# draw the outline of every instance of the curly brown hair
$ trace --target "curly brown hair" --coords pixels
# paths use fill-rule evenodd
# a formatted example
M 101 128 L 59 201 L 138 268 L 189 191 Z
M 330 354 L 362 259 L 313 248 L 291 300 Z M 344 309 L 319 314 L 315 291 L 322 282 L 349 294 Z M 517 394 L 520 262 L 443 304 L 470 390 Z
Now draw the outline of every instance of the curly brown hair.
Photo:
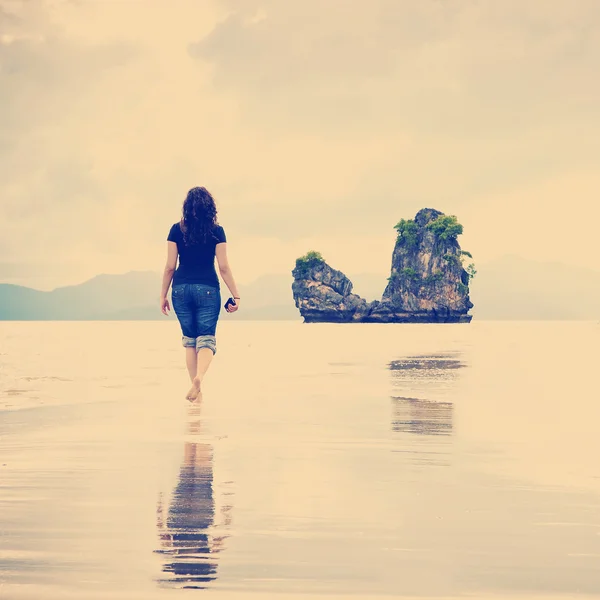
M 181 228 L 185 243 L 190 244 L 202 243 L 207 242 L 217 224 L 217 209 L 214 199 L 205 187 L 195 187 L 190 189 L 184 202 L 182 210 Z

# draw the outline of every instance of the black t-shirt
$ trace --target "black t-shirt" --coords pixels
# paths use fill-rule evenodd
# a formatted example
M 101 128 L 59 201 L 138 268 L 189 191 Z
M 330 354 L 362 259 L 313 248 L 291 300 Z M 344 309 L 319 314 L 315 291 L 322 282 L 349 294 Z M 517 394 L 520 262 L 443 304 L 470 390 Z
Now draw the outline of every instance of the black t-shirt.
M 187 245 L 184 241 L 180 223 L 176 223 L 171 228 L 167 239 L 177 244 L 179 259 L 179 264 L 174 274 L 173 284 L 184 283 L 200 283 L 219 287 L 219 281 L 215 268 L 215 248 L 218 243 L 226 242 L 226 236 L 222 226 L 216 226 L 206 242 Z

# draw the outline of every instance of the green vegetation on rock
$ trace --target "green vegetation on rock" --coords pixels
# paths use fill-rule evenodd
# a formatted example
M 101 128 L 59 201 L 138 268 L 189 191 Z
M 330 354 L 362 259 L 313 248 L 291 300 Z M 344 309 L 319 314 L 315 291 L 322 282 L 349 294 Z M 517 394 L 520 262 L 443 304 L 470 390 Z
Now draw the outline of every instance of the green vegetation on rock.
M 461 266 L 462 264 L 461 260 L 459 256 L 454 254 L 444 254 L 442 258 L 450 264 L 457 266 Z
M 296 260 L 296 270 L 298 271 L 298 275 L 302 277 L 308 274 L 309 270 L 314 267 L 325 262 L 323 257 L 320 252 L 314 251 L 308 251 L 304 256 L 300 257 Z
M 475 267 L 474 263 L 471 263 L 467 266 L 466 271 L 469 277 L 469 280 L 472 280 L 475 276 L 477 272 L 475 268 Z
M 418 228 L 417 223 L 413 220 L 409 220 L 401 219 L 394 227 L 398 233 L 398 238 L 402 240 L 407 247 L 410 248 L 416 247 L 418 240 L 417 234 Z
M 316 251 L 309 251 L 303 256 L 297 259 L 297 265 L 299 261 L 303 263 L 310 263 L 325 262 L 323 257 L 321 253 Z
M 442 240 L 456 239 L 458 235 L 463 234 L 463 226 L 457 221 L 457 217 L 452 215 L 442 215 L 426 225 L 427 229 L 431 231 Z
M 406 277 L 409 279 L 415 280 L 419 278 L 417 271 L 413 268 L 409 267 L 407 268 L 402 269 L 401 273 Z
M 438 273 L 433 273 L 423 279 L 423 283 L 426 284 L 432 284 L 436 282 L 441 281 L 443 278 L 443 273 L 441 272 L 436 272 Z
M 444 276 L 442 272 L 433 273 L 427 277 L 421 278 L 418 273 L 413 267 L 408 267 L 403 269 L 399 272 L 393 272 L 390 278 L 388 278 L 388 281 L 397 281 L 403 278 L 413 281 L 418 281 L 423 284 L 431 284 L 442 280 Z
M 395 271 L 391 273 L 391 275 L 387 280 L 391 282 L 394 281 L 398 281 L 402 279 L 407 279 L 415 281 L 420 279 L 419 275 L 415 269 L 411 267 L 403 268 L 400 272 Z

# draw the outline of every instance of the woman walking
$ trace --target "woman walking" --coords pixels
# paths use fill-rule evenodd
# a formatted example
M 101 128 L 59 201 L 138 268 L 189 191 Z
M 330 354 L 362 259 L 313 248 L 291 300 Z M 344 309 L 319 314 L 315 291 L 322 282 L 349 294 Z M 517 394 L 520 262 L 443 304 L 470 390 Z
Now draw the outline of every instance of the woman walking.
M 189 191 L 183 204 L 182 219 L 172 226 L 168 235 L 167 261 L 164 271 L 161 294 L 161 311 L 167 316 L 170 309 L 167 294 L 172 281 L 172 297 L 173 307 L 182 330 L 182 342 L 186 352 L 186 362 L 192 385 L 187 395 L 189 401 L 201 399 L 201 383 L 216 351 L 216 329 L 221 305 L 220 284 L 215 268 L 215 256 L 218 262 L 219 272 L 233 296 L 226 306 L 227 313 L 238 311 L 240 304 L 239 294 L 228 262 L 225 230 L 217 223 L 217 211 L 213 197 L 204 187 L 195 187 Z M 176 269 L 178 256 L 179 264 Z

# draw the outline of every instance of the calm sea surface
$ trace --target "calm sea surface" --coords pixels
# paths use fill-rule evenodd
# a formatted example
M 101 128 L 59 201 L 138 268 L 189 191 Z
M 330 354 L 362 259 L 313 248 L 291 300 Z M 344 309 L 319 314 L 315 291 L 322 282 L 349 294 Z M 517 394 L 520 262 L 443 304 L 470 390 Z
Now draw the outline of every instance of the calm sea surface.
M 221 598 L 346 597 L 450 597 L 547 598 L 555 595 L 600 597 L 600 323 L 473 323 L 469 325 L 306 325 L 294 322 L 242 322 L 224 318 L 219 326 L 219 350 L 205 383 L 203 404 L 192 407 L 184 398 L 189 385 L 175 322 L 0 323 L 0 598 L 187 598 L 184 588 Z

